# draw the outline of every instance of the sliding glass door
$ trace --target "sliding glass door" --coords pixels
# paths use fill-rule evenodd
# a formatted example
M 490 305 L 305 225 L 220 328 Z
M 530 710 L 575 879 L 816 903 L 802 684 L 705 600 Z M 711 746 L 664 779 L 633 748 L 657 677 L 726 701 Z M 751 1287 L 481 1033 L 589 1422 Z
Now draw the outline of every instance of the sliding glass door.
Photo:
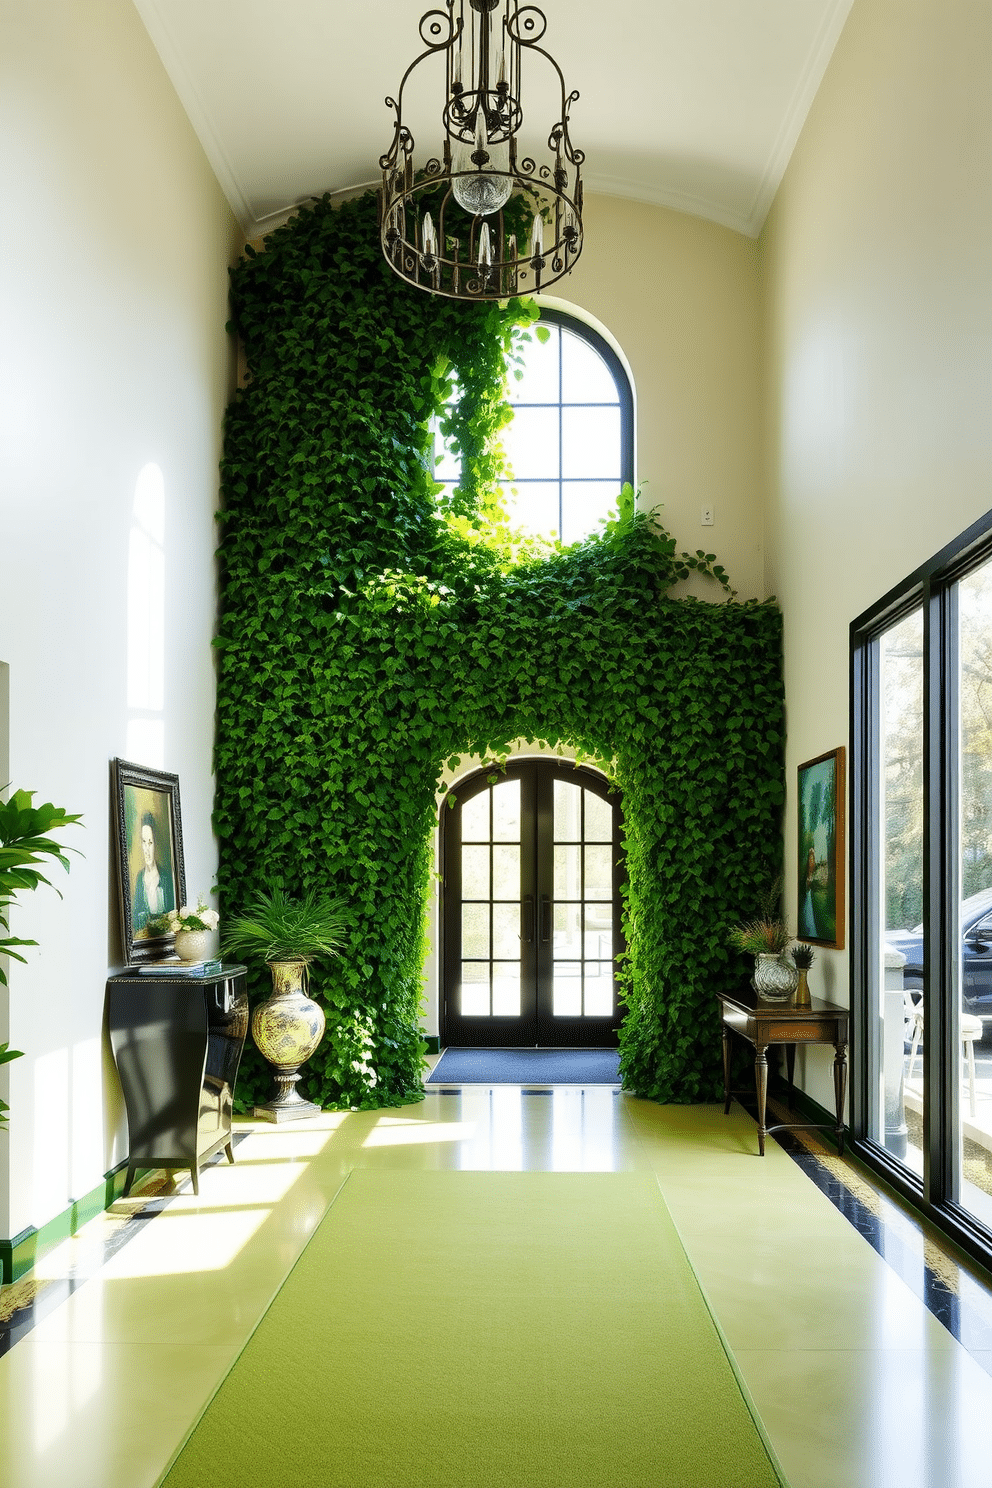
M 853 627 L 855 773 L 852 781 L 854 948 L 854 987 L 860 1027 L 856 1121 L 866 1150 L 973 1250 L 992 1257 L 992 558 L 987 530 L 943 554 Z

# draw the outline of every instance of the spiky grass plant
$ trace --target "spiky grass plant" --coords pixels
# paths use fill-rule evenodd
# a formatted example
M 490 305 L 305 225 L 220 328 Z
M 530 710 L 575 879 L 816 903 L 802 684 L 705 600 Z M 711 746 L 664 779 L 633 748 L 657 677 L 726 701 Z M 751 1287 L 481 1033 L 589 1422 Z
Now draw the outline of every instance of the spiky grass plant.
M 729 943 L 737 949 L 753 955 L 764 954 L 781 954 L 789 944 L 791 936 L 785 922 L 778 918 L 762 917 L 734 927 L 729 933 Z
M 809 969 L 812 965 L 815 958 L 815 953 L 812 946 L 802 942 L 797 942 L 792 948 L 792 959 L 797 969 Z
M 229 918 L 223 937 L 223 951 L 234 955 L 259 956 L 267 962 L 302 960 L 308 967 L 315 960 L 334 958 L 338 954 L 347 920 L 344 902 L 327 894 L 311 891 L 298 898 L 289 899 L 280 888 L 270 891 L 259 891 L 243 913 Z

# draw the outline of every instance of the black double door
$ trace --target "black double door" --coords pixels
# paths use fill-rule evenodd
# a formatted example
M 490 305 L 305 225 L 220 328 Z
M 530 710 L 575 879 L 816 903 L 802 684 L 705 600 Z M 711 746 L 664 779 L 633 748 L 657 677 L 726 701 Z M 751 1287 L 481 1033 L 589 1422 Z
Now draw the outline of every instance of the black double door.
M 620 809 L 605 780 L 593 771 L 552 760 L 533 760 L 509 765 L 504 772 L 481 772 L 458 786 L 454 806 L 445 805 L 442 818 L 443 952 L 442 1042 L 448 1046 L 616 1046 L 619 1021 L 614 960 L 621 949 L 619 895 L 621 876 Z

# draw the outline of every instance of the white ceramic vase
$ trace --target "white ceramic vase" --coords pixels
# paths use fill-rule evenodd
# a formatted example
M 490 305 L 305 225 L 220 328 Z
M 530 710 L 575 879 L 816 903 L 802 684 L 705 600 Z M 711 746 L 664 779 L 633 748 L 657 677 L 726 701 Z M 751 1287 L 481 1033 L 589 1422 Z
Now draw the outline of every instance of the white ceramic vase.
M 188 929 L 178 931 L 175 936 L 174 945 L 176 955 L 184 962 L 195 963 L 206 959 L 210 946 L 211 932 L 207 930 L 194 930 Z

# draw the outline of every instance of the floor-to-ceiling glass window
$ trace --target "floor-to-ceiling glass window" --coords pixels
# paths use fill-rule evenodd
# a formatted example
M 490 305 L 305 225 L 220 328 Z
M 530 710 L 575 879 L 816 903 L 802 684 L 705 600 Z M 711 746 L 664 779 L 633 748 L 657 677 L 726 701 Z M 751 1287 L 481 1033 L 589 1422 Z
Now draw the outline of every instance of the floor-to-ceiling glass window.
M 992 539 L 989 524 L 980 524 L 855 623 L 853 628 L 854 738 L 852 792 L 853 977 L 860 1035 L 855 1119 L 862 1151 L 974 1251 L 992 1259 Z

